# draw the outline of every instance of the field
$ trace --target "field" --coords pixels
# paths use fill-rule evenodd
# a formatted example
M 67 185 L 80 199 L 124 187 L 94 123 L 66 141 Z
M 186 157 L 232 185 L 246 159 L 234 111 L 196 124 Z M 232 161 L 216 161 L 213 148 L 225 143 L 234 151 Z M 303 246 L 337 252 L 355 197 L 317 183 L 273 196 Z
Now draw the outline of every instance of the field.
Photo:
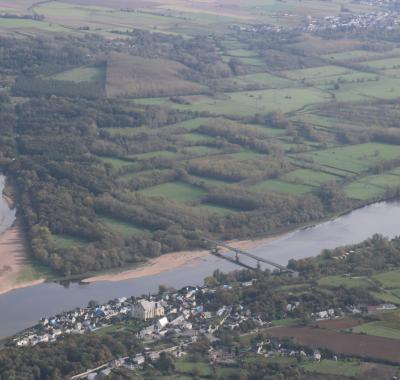
M 294 337 L 295 341 L 301 344 L 316 348 L 325 348 L 337 353 L 342 353 L 348 355 L 353 355 L 381 360 L 388 360 L 396 363 L 400 363 L 400 340 L 364 335 L 352 334 L 344 333 L 322 328 L 316 329 L 308 327 L 279 327 L 268 330 L 268 334 L 274 337 Z
M 249 116 L 255 113 L 267 113 L 273 111 L 289 112 L 298 110 L 308 105 L 329 101 L 331 97 L 323 91 L 312 88 L 288 88 L 286 89 L 277 89 L 250 91 L 232 92 L 219 95 L 214 97 L 198 96 L 185 97 L 182 99 L 189 104 L 177 104 L 170 101 L 169 98 L 150 98 L 134 99 L 137 104 L 159 105 L 174 109 L 205 113 L 215 115 Z
M 365 278 L 359 277 L 338 276 L 340 275 L 336 276 L 332 276 L 324 277 L 319 280 L 319 284 L 325 286 L 337 287 L 342 286 L 350 288 L 357 287 L 366 287 L 370 284 L 368 282 Z
M 133 235 L 142 234 L 146 232 L 146 230 L 132 224 L 124 222 L 120 220 L 111 217 L 105 216 L 99 216 L 98 219 L 109 229 L 113 232 L 120 235 L 124 237 L 129 237 Z
M 359 173 L 380 162 L 381 161 L 400 158 L 400 151 L 396 145 L 392 145 L 376 143 L 367 143 L 365 144 L 361 144 L 314 152 L 301 155 L 298 157 L 307 159 L 317 164 L 328 167 L 332 167 L 346 172 L 355 173 Z
M 76 83 L 83 82 L 96 82 L 100 83 L 104 86 L 105 78 L 105 74 L 104 67 L 100 66 L 94 66 L 92 67 L 88 66 L 86 67 L 81 67 L 74 69 L 68 70 L 54 75 L 50 77 L 52 79 L 76 82 Z
M 360 363 L 353 361 L 341 361 L 327 360 L 327 359 L 320 362 L 308 362 L 302 365 L 302 368 L 307 371 L 316 373 L 336 375 L 349 377 L 353 377 L 357 376 L 361 374 L 361 368 Z
M 400 339 L 400 329 L 392 327 L 385 325 L 385 323 L 381 321 L 372 322 L 360 325 L 352 328 L 352 333 L 360 333 L 368 335 L 375 336 L 383 337 L 393 339 Z
M 206 91 L 205 87 L 193 82 L 188 81 L 182 78 L 179 73 L 188 69 L 188 68 L 176 62 L 163 59 L 145 59 L 141 57 L 135 57 L 127 54 L 115 53 L 109 56 L 107 63 L 107 80 L 106 85 L 107 91 L 107 95 L 111 97 L 118 96 L 130 96 L 134 97 L 147 96 L 178 95 L 200 93 Z
M 77 237 L 68 235 L 53 235 L 53 238 L 57 246 L 61 247 L 62 248 L 69 248 L 74 246 L 78 246 L 87 243 L 87 242 Z
M 390 271 L 375 275 L 372 277 L 376 280 L 385 288 L 387 289 L 400 288 L 400 270 L 392 270 L 394 271 Z

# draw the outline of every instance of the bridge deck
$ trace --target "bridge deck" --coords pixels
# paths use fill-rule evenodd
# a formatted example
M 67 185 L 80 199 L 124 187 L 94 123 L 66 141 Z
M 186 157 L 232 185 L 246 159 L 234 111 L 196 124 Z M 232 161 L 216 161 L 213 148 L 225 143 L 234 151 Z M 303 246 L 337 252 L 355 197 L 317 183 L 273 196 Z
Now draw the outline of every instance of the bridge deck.
M 291 273 L 296 273 L 296 272 L 292 270 L 287 268 L 287 267 L 264 258 L 257 256 L 253 254 L 231 246 L 221 241 L 216 241 L 206 238 L 203 239 L 217 246 L 220 246 L 228 249 L 238 254 L 242 254 L 243 255 L 251 258 L 259 262 L 262 262 L 274 267 L 282 271 L 290 272 Z

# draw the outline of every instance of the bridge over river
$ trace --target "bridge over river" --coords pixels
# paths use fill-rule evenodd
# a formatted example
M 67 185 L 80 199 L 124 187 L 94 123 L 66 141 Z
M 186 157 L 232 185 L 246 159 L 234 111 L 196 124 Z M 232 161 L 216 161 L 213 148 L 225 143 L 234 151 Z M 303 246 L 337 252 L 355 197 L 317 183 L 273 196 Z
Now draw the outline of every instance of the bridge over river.
M 285 266 L 268 259 L 261 257 L 251 253 L 231 246 L 224 242 L 205 238 L 202 239 L 207 242 L 212 244 L 212 248 L 210 253 L 228 260 L 235 263 L 248 269 L 255 270 L 260 269 L 261 266 L 260 263 L 264 263 L 276 269 L 281 273 L 288 273 L 296 278 L 298 276 L 298 272 L 290 269 Z M 256 268 L 255 268 L 241 261 L 240 260 L 240 255 L 250 258 L 258 263 Z M 235 259 L 225 256 L 220 254 L 220 247 L 227 249 L 235 254 Z

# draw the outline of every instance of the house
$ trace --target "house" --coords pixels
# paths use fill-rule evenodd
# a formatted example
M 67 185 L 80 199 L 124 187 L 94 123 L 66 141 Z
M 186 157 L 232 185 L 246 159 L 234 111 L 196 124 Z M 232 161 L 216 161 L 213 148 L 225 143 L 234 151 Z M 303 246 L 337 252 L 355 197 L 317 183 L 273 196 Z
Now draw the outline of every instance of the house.
M 160 330 L 167 326 L 168 324 L 169 323 L 167 318 L 165 317 L 162 318 L 157 321 L 157 328 Z
M 317 351 L 315 351 L 313 356 L 314 360 L 320 362 L 321 360 L 321 354 Z
M 133 318 L 139 319 L 144 321 L 155 318 L 164 316 L 164 308 L 158 302 L 150 301 L 143 299 L 137 302 L 132 308 L 131 314 Z

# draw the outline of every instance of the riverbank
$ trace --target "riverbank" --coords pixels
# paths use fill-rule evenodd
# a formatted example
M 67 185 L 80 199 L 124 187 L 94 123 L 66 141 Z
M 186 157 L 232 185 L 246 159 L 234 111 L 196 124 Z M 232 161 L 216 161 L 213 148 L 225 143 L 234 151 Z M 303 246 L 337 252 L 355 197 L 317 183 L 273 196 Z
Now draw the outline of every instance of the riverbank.
M 3 294 L 15 289 L 36 285 L 44 282 L 45 278 L 39 279 L 27 279 L 24 275 L 26 268 L 29 264 L 27 260 L 23 234 L 19 225 L 16 223 L 11 227 L 0 235 L 0 294 Z
M 145 265 L 141 267 L 117 273 L 105 274 L 93 276 L 85 279 L 81 282 L 90 283 L 101 281 L 106 281 L 115 282 L 140 278 L 155 275 L 183 267 L 200 265 L 202 260 L 209 255 L 209 250 L 196 250 L 194 251 L 182 251 L 166 254 L 151 260 Z M 246 250 L 255 249 L 284 235 L 284 234 L 266 238 L 254 240 L 232 241 L 227 243 L 235 248 Z M 224 253 L 228 252 L 227 248 L 220 251 Z

